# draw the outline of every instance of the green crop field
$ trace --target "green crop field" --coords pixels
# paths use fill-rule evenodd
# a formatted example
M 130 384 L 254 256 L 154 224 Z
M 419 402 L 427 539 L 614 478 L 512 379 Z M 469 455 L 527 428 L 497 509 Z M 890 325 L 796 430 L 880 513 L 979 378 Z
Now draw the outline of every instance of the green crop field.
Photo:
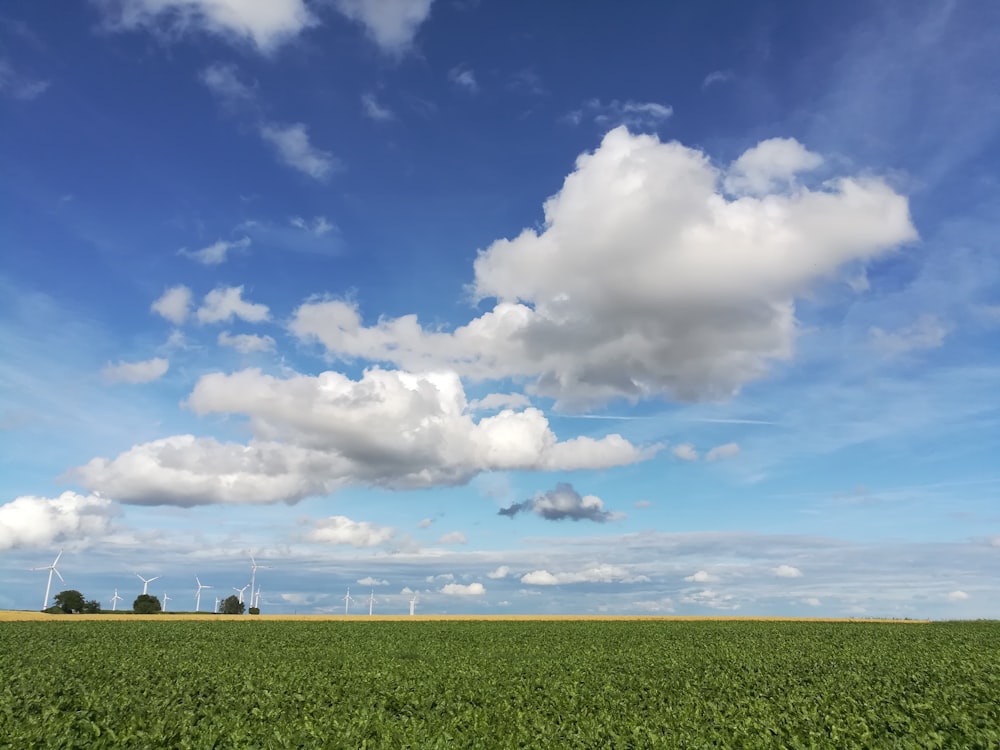
M 0 747 L 260 748 L 516 748 L 805 747 L 1000 748 L 1000 623 L 879 624 L 859 623 L 591 621 L 581 622 L 367 622 L 164 621 L 3 622 L 0 626 Z

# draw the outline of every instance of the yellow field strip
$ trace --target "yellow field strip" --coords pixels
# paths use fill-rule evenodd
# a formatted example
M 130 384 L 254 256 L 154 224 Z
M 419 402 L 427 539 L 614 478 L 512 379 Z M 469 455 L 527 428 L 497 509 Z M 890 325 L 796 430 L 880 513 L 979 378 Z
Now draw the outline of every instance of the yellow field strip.
M 709 616 L 611 616 L 589 615 L 403 615 L 272 615 L 242 616 L 183 613 L 168 613 L 153 615 L 118 614 L 68 615 L 51 615 L 34 611 L 0 611 L 0 622 L 29 621 L 70 622 L 92 621 L 123 622 L 145 620 L 166 622 L 177 621 L 221 622 L 246 621 L 363 622 L 504 621 L 556 622 L 585 621 L 742 622 L 860 623 L 927 624 L 931 620 L 908 620 L 867 618 L 804 618 Z

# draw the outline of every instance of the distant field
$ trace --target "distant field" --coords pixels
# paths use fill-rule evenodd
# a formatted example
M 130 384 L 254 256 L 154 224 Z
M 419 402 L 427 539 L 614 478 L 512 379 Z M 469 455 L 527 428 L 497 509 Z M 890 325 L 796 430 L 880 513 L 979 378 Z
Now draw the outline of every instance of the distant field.
M 176 614 L 140 619 L 122 615 L 88 618 L 48 616 L 42 621 L 6 621 L 0 627 L 0 748 L 56 747 L 355 748 L 937 747 L 983 748 L 1000 746 L 1000 622 L 909 624 L 905 623 L 630 619 L 494 620 L 342 617 L 293 619 L 199 616 L 209 628 Z

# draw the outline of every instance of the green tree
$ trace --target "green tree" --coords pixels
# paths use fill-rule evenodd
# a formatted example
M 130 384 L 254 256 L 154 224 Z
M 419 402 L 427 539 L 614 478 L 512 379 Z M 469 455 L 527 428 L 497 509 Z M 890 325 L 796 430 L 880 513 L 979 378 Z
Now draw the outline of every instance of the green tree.
M 96 614 L 101 612 L 101 604 L 96 600 L 88 600 L 83 603 L 82 612 L 86 614 Z
M 82 611 L 84 606 L 84 597 L 79 591 L 73 590 L 66 590 L 55 595 L 54 599 L 55 605 L 67 614 L 77 613 Z
M 222 601 L 220 604 L 219 612 L 223 614 L 243 614 L 245 608 L 244 603 L 239 601 L 239 598 L 235 595 L 231 595 Z
M 162 607 L 160 602 L 156 596 L 145 594 L 140 594 L 135 600 L 133 604 L 133 612 L 137 614 L 155 614 L 162 611 Z

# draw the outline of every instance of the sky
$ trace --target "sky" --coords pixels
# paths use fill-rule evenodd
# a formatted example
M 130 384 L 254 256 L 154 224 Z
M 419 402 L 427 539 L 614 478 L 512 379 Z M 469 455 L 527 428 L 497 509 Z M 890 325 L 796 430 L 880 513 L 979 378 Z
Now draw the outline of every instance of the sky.
M 116 590 L 128 607 L 147 579 L 170 609 L 194 609 L 196 578 L 209 587 L 201 605 L 249 584 L 253 555 L 264 613 L 378 612 L 417 613 L 812 616 L 958 619 L 1000 616 L 1000 56 L 995 52 L 1000 6 L 991 0 L 862 2 L 538 3 L 462 0 L 85 0 L 62 3 L 10 0 L 0 20 L 0 609 L 40 609 L 50 565 L 62 549 L 52 592 L 72 587 L 110 609 Z

